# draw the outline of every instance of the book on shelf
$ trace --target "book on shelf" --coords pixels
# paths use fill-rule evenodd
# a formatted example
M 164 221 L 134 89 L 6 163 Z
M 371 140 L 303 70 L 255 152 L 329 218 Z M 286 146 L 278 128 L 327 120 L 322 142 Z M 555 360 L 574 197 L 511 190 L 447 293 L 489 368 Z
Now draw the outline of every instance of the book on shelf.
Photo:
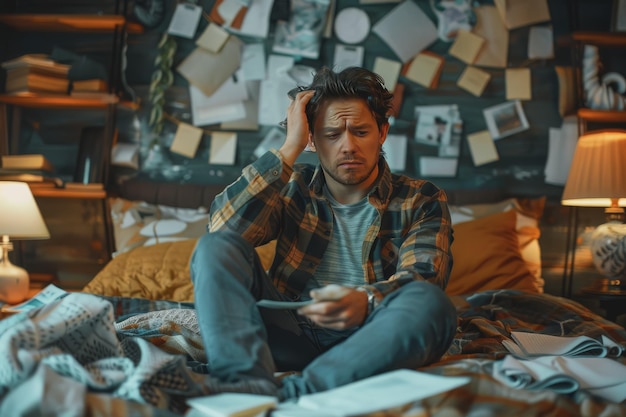
M 92 79 L 78 80 L 72 81 L 72 92 L 82 91 L 89 92 L 107 92 L 108 88 L 107 82 L 103 79 L 97 78 Z
M 68 72 L 69 74 L 70 65 L 59 63 L 50 58 L 45 54 L 26 54 L 19 57 L 4 62 L 0 65 L 7 71 L 19 68 L 29 68 L 45 70 L 46 72 L 50 72 L 67 77 Z
M 79 191 L 97 191 L 104 190 L 104 183 L 89 183 L 71 182 L 67 182 L 63 185 L 65 189 Z
M 41 171 L 38 173 L 34 172 L 26 172 L 18 170 L 10 170 L 2 168 L 0 170 L 0 181 L 19 181 L 28 183 L 31 188 L 62 188 L 64 185 L 64 180 L 61 178 L 53 176 L 46 172 Z
M 54 165 L 42 154 L 17 154 L 13 155 L 1 155 L 1 167 L 5 169 L 20 170 L 22 169 L 27 170 L 41 170 L 49 172 L 54 172 Z
M 574 337 L 568 336 L 558 336 L 526 332 L 521 332 L 513 331 L 511 334 L 511 340 L 506 339 L 502 342 L 507 350 L 518 357 L 527 358 L 548 355 L 573 356 L 610 357 L 619 357 L 624 352 L 624 348 L 609 338 L 603 335 L 598 339 L 583 335 Z
M 5 90 L 9 93 L 21 91 L 43 92 L 58 93 L 63 93 L 67 94 L 69 86 L 69 80 L 66 78 L 30 73 L 22 75 L 16 75 L 14 76 L 8 72 L 5 83 Z
M 97 91 L 75 91 L 73 90 L 70 92 L 70 96 L 75 98 L 90 99 L 96 99 L 102 101 L 106 103 L 117 103 L 120 99 L 115 95 L 107 92 Z

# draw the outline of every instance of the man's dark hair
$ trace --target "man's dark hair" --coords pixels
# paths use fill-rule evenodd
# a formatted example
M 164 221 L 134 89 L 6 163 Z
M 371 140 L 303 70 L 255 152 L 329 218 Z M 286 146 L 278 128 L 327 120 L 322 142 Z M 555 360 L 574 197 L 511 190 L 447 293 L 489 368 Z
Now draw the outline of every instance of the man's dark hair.
M 310 90 L 315 90 L 315 94 L 307 104 L 306 113 L 310 131 L 313 133 L 315 117 L 320 107 L 326 99 L 345 98 L 358 98 L 364 100 L 371 111 L 377 123 L 379 129 L 388 122 L 389 112 L 392 106 L 393 95 L 385 88 L 383 79 L 377 74 L 364 68 L 356 67 L 348 67 L 339 72 L 335 72 L 327 67 L 322 67 L 314 76 L 312 83 L 308 86 L 301 86 L 288 92 L 292 99 L 299 91 Z

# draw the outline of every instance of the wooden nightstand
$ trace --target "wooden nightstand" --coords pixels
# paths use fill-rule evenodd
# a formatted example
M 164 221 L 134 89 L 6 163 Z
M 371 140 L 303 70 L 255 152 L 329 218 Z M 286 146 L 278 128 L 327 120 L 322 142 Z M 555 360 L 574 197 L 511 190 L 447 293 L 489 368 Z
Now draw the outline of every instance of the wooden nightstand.
M 594 296 L 598 301 L 601 308 L 605 310 L 605 316 L 608 320 L 616 322 L 619 315 L 626 314 L 626 290 L 610 288 L 608 284 L 608 279 L 599 279 L 597 283 L 589 287 L 581 289 L 583 293 L 589 295 Z

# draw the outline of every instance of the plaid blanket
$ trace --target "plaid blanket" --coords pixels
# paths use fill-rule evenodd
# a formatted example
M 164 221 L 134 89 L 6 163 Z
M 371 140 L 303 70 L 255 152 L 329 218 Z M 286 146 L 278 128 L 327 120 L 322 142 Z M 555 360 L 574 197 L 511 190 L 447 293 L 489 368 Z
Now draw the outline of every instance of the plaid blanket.
M 100 297 L 77 293 L 76 298 L 89 301 L 65 310 L 71 325 L 69 334 L 61 333 L 47 341 L 37 339 L 37 343 L 16 339 L 19 326 L 37 328 L 55 321 L 49 318 L 51 307 L 30 315 L 10 317 L 0 323 L 0 416 L 8 401 L 17 396 L 29 380 L 45 378 L 64 378 L 63 393 L 67 399 L 69 387 L 76 387 L 73 405 L 83 404 L 82 409 L 92 413 L 117 405 L 117 416 L 133 415 L 140 409 L 140 415 L 179 416 L 184 414 L 184 399 L 198 394 L 197 376 L 202 374 L 206 361 L 192 304 L 119 297 Z M 568 396 L 547 390 L 535 391 L 510 388 L 498 382 L 491 376 L 493 363 L 508 354 L 501 341 L 510 337 L 511 331 L 523 330 L 563 336 L 587 335 L 593 337 L 604 335 L 626 347 L 626 329 L 602 318 L 574 301 L 545 294 L 532 294 L 509 290 L 493 290 L 454 298 L 459 316 L 457 334 L 449 350 L 439 362 L 419 370 L 442 375 L 470 375 L 471 382 L 463 387 L 393 410 L 372 414 L 399 417 L 469 415 L 492 416 L 512 415 L 527 416 L 626 416 L 626 404 L 609 403 L 582 391 Z M 18 372 L 6 366 L 21 358 L 25 342 L 29 350 L 39 351 L 28 361 L 30 367 Z M 68 357 L 55 365 L 49 358 L 61 353 Z M 71 372 L 67 369 L 77 364 L 89 371 Z M 47 392 L 42 401 L 52 404 L 53 392 Z M 94 332 L 74 331 L 87 325 Z M 99 362 L 107 358 L 109 362 L 106 366 Z M 60 327 L 56 325 L 52 333 L 59 332 Z M 626 364 L 625 357 L 616 359 Z M 87 316 L 81 309 L 91 310 Z M 89 415 L 78 412 L 70 415 Z

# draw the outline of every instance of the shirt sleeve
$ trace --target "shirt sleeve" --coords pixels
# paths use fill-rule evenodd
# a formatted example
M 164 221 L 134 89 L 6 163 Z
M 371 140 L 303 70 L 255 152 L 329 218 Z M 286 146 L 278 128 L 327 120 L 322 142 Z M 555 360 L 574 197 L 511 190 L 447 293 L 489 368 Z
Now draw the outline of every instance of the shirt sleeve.
M 446 195 L 443 190 L 439 190 L 431 196 L 422 196 L 417 200 L 407 200 L 407 204 L 417 204 L 411 212 L 413 217 L 410 226 L 404 236 L 399 250 L 396 271 L 385 280 L 364 286 L 375 293 L 375 305 L 379 303 L 385 296 L 407 283 L 416 280 L 428 281 L 444 290 L 446 286 L 453 264 L 451 249 L 453 238 L 453 233 Z
M 281 191 L 286 186 L 293 169 L 283 162 L 279 152 L 275 150 L 269 150 L 257 160 L 243 169 L 241 176 L 221 193 L 217 195 L 211 205 L 208 231 L 231 230 L 240 234 L 254 245 L 260 245 L 268 242 L 276 237 L 280 228 L 279 216 L 282 209 Z

